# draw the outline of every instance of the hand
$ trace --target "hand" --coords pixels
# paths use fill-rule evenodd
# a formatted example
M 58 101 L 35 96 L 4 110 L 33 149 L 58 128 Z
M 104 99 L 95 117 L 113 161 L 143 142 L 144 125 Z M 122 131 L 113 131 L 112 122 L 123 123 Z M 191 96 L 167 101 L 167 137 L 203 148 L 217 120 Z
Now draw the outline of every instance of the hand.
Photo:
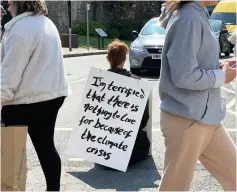
M 231 68 L 229 65 L 229 63 L 225 63 L 227 64 L 224 64 L 222 68 L 223 72 L 225 72 L 226 75 L 225 84 L 229 83 L 235 79 L 236 77 L 236 71 L 237 69 L 235 68 Z
M 228 60 L 230 68 L 231 67 L 232 68 L 236 68 L 236 63 L 237 61 L 235 57 L 234 59 Z
M 223 62 L 222 63 L 220 66 L 221 70 L 222 68 L 225 64 L 226 64 L 232 68 L 236 68 L 236 61 L 237 63 L 236 58 L 233 59 L 227 60 Z

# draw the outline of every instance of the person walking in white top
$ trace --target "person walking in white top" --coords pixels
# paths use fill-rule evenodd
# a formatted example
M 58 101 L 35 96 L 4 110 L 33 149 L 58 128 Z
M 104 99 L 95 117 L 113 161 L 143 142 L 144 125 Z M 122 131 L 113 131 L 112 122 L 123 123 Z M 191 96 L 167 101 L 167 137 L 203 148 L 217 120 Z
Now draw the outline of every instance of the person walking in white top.
M 28 125 L 28 132 L 36 151 L 46 178 L 47 186 L 47 191 L 60 191 L 61 161 L 54 144 L 54 130 L 58 112 L 68 94 L 68 83 L 65 72 L 63 62 L 63 57 L 61 51 L 61 43 L 59 34 L 57 29 L 51 20 L 43 15 L 47 15 L 47 8 L 44 0 L 36 1 L 10 1 L 9 10 L 14 18 L 5 25 L 5 33 L 2 40 L 1 79 L 1 105 L 3 106 L 1 115 L 3 123 L 7 126 L 14 125 Z

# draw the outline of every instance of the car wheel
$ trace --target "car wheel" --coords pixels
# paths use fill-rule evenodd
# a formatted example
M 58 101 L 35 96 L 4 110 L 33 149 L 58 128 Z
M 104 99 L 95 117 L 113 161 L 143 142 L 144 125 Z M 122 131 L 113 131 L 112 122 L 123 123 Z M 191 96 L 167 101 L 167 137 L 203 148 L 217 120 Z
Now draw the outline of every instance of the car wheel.
M 131 73 L 134 74 L 140 74 L 140 69 L 138 68 L 130 68 Z
M 227 57 L 230 56 L 231 51 L 230 44 L 229 44 L 227 52 L 225 52 L 225 56 Z

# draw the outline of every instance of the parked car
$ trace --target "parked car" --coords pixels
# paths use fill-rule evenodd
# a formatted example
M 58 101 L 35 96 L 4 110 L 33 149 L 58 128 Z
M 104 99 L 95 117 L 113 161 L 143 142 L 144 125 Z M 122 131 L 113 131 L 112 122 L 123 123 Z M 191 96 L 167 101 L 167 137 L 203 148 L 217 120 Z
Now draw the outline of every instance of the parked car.
M 223 54 L 224 52 L 225 56 L 229 56 L 231 52 L 231 43 L 228 41 L 229 33 L 226 26 L 223 21 L 219 20 L 209 20 L 214 33 L 219 42 L 220 48 L 220 56 L 222 52 Z
M 159 23 L 159 19 L 157 17 L 148 21 L 139 33 L 137 31 L 133 31 L 132 36 L 136 39 L 131 43 L 130 48 L 129 60 L 130 66 L 130 71 L 135 74 L 139 74 L 141 70 L 146 69 L 159 72 L 160 71 L 161 63 L 162 51 L 165 39 L 165 29 L 161 27 Z

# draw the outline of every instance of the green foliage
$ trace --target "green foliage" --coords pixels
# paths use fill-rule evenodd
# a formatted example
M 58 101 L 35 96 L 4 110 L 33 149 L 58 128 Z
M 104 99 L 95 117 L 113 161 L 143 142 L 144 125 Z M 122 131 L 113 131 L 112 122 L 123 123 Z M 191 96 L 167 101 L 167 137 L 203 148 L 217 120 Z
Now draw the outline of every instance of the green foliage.
M 120 33 L 118 29 L 114 28 L 110 31 L 109 32 L 109 37 L 114 39 L 115 38 L 120 38 Z
M 96 31 L 95 30 L 95 29 L 100 28 L 107 33 L 108 29 L 108 26 L 103 22 L 99 21 L 90 21 L 89 24 L 89 36 L 93 36 L 94 37 L 98 36 Z M 86 36 L 87 34 L 87 23 L 81 23 L 76 26 L 76 32 L 79 36 L 80 35 Z
M 121 29 L 120 35 L 121 33 L 120 38 L 126 40 L 131 40 L 132 39 L 131 32 L 134 30 L 132 29 L 134 28 L 131 27 L 127 28 Z
M 87 47 L 87 37 L 85 36 L 78 36 L 78 47 L 85 48 Z M 99 46 L 98 37 L 90 37 L 89 40 L 89 46 L 93 48 L 99 48 Z M 100 37 L 99 41 L 100 39 L 100 48 L 102 49 L 106 49 L 109 43 L 110 43 L 114 40 L 111 38 L 104 38 L 104 47 L 102 47 L 102 40 Z M 125 43 L 129 46 L 130 46 L 131 42 L 132 41 L 121 40 Z
M 120 39 L 128 40 L 132 40 L 134 38 L 131 35 L 132 31 L 137 30 L 139 33 L 143 26 L 143 23 L 142 23 L 138 21 L 123 21 L 113 27 L 117 28 L 120 33 Z
M 115 38 L 126 40 L 130 40 L 129 41 L 133 39 L 131 35 L 131 33 L 133 30 L 137 30 L 139 33 L 142 28 L 144 24 L 144 22 L 138 21 L 129 21 L 123 20 L 123 21 L 112 23 L 108 23 L 108 25 L 105 23 L 101 21 L 90 21 L 89 24 L 89 36 L 95 37 L 99 37 L 98 36 L 95 30 L 97 28 L 101 28 L 108 34 L 108 38 L 114 39 Z M 87 24 L 85 23 L 79 23 L 75 28 L 76 34 L 83 36 L 86 36 L 87 34 Z

